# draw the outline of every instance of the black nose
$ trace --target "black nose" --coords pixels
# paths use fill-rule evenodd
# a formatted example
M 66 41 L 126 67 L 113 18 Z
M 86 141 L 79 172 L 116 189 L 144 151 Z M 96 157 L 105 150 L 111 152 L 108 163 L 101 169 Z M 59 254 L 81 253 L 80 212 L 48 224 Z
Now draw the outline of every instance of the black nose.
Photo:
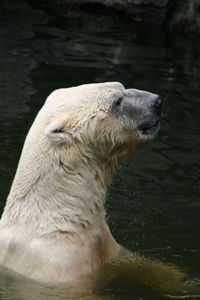
M 154 100 L 153 106 L 154 110 L 158 113 L 161 113 L 162 100 L 161 100 L 160 96 L 156 96 Z

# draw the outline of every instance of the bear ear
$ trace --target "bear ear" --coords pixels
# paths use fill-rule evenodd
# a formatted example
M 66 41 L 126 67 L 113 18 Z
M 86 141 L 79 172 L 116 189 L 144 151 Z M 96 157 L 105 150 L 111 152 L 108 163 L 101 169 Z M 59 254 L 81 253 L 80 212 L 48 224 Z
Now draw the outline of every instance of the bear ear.
M 61 143 L 65 142 L 64 143 L 70 144 L 73 142 L 73 138 L 70 134 L 66 132 L 64 128 L 64 124 L 60 121 L 55 121 L 48 125 L 45 131 L 46 136 L 53 142 Z

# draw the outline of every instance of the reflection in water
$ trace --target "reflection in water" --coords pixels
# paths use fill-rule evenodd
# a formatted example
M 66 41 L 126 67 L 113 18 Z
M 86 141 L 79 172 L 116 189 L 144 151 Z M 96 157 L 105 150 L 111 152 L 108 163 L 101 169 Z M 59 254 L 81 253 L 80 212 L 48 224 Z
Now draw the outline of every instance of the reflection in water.
M 91 276 L 86 276 L 79 281 L 73 283 L 53 285 L 41 283 L 25 278 L 4 268 L 0 268 L 0 299 L 21 300 L 34 300 L 39 299 L 43 300 L 58 299 L 62 300 L 66 299 L 71 300 L 77 300 L 81 299 L 94 300 L 125 299 L 139 300 L 142 296 L 149 300 L 158 299 L 175 298 L 173 299 L 188 298 L 200 298 L 200 290 L 196 282 L 192 281 L 186 283 L 184 280 L 185 275 L 176 268 L 172 266 L 157 262 L 154 263 L 151 261 L 141 257 L 131 257 L 131 259 L 120 259 L 116 262 L 107 263 L 101 270 Z
M 112 16 L 104 16 L 77 10 L 61 9 L 54 12 L 40 6 L 31 7 L 28 0 L 1 0 L 0 5 L 0 35 L 1 39 L 0 52 L 0 183 L 1 212 L 14 174 L 24 138 L 36 113 L 43 103 L 46 97 L 53 89 L 86 83 L 119 80 L 127 87 L 131 86 L 161 94 L 165 100 L 165 106 L 161 131 L 157 140 L 138 153 L 134 153 L 116 176 L 108 194 L 109 223 L 116 238 L 123 245 L 146 256 L 163 261 L 170 261 L 184 269 L 192 278 L 199 275 L 200 246 L 198 229 L 200 225 L 200 185 L 200 140 L 199 136 L 200 126 L 199 118 L 200 104 L 199 100 L 200 88 L 200 51 L 198 44 L 178 37 L 165 36 L 160 32 L 150 32 L 148 28 L 144 30 L 124 19 Z M 67 297 L 79 297 L 71 295 L 68 288 L 46 287 L 9 274 L 3 270 L 0 277 L 1 299 L 67 299 Z M 120 299 L 163 299 L 137 282 L 134 286 L 134 294 L 119 288 L 105 289 L 105 293 Z M 87 292 L 84 296 L 88 299 L 95 296 Z
M 101 299 L 90 291 L 86 292 L 82 290 L 77 290 L 69 285 L 67 286 L 61 285 L 59 286 L 47 285 L 32 281 L 31 281 L 16 274 L 10 273 L 8 270 L 2 269 L 0 273 L 1 274 L 0 281 L 1 290 L 0 291 L 0 295 L 2 300 L 6 299 L 13 300 L 29 300 L 27 299 L 34 300 L 38 299 L 47 300 L 53 299 L 56 300 L 62 300 L 66 299 L 73 300 L 77 300 L 81 299 L 86 300 L 96 300 Z

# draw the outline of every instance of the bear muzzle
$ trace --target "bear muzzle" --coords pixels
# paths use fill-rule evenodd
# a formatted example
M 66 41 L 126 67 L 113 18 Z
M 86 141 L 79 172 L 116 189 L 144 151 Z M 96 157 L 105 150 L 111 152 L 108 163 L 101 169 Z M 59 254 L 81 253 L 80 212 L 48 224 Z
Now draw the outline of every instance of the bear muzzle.
M 158 131 L 160 127 L 161 110 L 162 106 L 162 100 L 160 96 L 149 92 L 135 89 L 127 89 L 123 91 L 123 100 L 119 99 L 118 102 L 115 102 L 115 106 L 117 103 L 118 105 L 117 109 L 119 110 L 119 106 L 121 107 L 120 110 L 121 114 L 124 116 L 125 124 L 127 124 L 127 129 L 139 131 L 140 135 L 144 136 L 153 137 Z

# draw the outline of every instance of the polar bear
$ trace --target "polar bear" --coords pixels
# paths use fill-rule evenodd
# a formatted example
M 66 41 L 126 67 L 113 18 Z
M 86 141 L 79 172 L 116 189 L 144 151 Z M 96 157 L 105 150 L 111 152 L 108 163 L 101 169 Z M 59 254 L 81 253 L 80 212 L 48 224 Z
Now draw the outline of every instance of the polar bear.
M 106 222 L 106 215 L 104 207 L 106 191 L 114 172 L 133 150 L 153 138 L 159 130 L 161 110 L 161 100 L 158 95 L 134 89 L 125 89 L 121 83 L 115 82 L 94 84 L 87 84 L 75 87 L 58 89 L 51 94 L 38 114 L 26 138 L 16 174 L 7 201 L 0 223 L 0 264 L 5 267 L 32 279 L 45 282 L 75 282 L 81 278 L 98 270 L 107 263 L 126 257 L 126 263 L 133 260 L 131 254 L 116 242 L 110 231 Z M 152 270 L 157 275 L 159 283 L 164 267 L 165 273 L 164 279 L 171 277 L 170 269 L 160 264 L 155 265 L 145 260 L 144 267 L 145 281 L 149 283 L 152 276 Z M 141 270 L 137 271 L 138 266 L 134 261 L 133 276 L 141 277 Z M 182 274 L 174 269 L 174 277 L 182 278 Z M 150 270 L 148 279 L 147 270 Z M 127 264 L 126 270 L 130 269 Z

